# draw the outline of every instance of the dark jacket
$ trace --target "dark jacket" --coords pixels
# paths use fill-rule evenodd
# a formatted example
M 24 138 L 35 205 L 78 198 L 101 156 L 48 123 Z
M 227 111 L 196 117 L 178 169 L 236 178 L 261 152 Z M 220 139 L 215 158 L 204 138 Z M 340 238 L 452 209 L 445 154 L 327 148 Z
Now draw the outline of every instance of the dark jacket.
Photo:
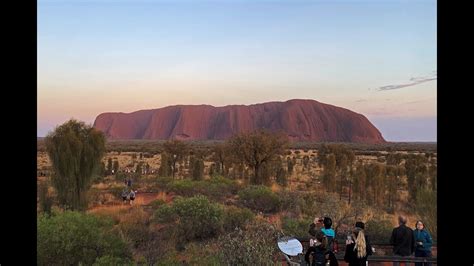
M 431 251 L 432 243 L 432 239 L 429 233 L 425 229 L 421 230 L 416 229 L 413 231 L 415 244 L 416 246 L 416 250 L 429 251 Z M 423 243 L 422 245 L 418 245 L 417 242 L 421 242 Z
M 398 227 L 393 229 L 392 234 L 390 240 L 390 244 L 393 245 L 393 252 L 395 255 L 406 256 L 410 256 L 414 251 L 414 241 L 413 230 L 410 228 L 402 224 Z
M 352 243 L 348 245 L 346 245 L 346 249 L 345 253 L 344 260 L 345 261 L 349 263 L 349 266 L 364 266 L 366 265 L 367 257 L 373 254 L 372 251 L 372 247 L 369 240 L 367 236 L 365 236 L 366 244 L 366 256 L 361 258 L 357 258 L 357 250 L 354 250 L 355 244 L 356 243 Z
M 355 243 L 353 243 L 349 245 L 346 245 L 346 250 L 344 258 L 344 261 L 349 263 L 349 266 L 364 266 L 366 265 L 367 255 L 366 256 L 362 258 L 358 258 L 357 256 L 357 252 L 355 251 L 354 250 Z

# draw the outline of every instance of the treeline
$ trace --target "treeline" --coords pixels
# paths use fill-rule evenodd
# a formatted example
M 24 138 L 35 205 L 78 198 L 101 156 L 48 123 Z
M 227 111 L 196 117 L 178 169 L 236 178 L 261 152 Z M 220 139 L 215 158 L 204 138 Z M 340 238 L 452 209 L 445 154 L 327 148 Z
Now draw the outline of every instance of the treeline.
M 362 201 L 371 205 L 384 206 L 390 208 L 394 208 L 394 202 L 398 200 L 400 196 L 399 190 L 408 190 L 409 202 L 416 202 L 418 191 L 424 190 L 437 191 L 437 165 L 436 158 L 433 153 L 419 154 L 410 154 L 390 153 L 385 156 L 384 163 L 378 162 L 365 162 L 362 160 L 356 160 L 354 151 L 344 145 L 334 145 L 322 145 L 319 151 L 318 158 L 318 163 L 323 169 L 322 180 L 325 187 L 328 192 L 337 192 L 341 197 L 347 197 L 348 203 L 354 200 Z
M 418 152 L 437 152 L 437 142 L 390 142 L 379 144 L 351 143 L 347 142 L 342 143 L 318 142 L 290 142 L 288 148 L 293 149 L 301 149 L 305 150 L 314 149 L 318 150 L 322 145 L 343 145 L 348 147 L 353 150 L 358 155 L 381 155 L 380 151 L 384 151 L 388 152 L 395 151 Z M 148 152 L 154 154 L 160 154 L 163 150 L 163 145 L 167 140 L 107 140 L 106 145 L 106 152 Z M 186 141 L 196 147 L 204 149 L 209 149 L 216 145 L 224 143 L 224 140 L 195 140 L 191 141 Z M 44 143 L 44 138 L 37 138 L 37 150 L 42 152 L 46 151 Z

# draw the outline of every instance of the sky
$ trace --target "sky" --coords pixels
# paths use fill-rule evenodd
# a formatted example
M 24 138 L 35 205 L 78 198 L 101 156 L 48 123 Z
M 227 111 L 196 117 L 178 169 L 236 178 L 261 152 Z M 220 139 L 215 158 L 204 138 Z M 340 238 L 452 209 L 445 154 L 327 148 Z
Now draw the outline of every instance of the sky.
M 209 104 L 215 106 L 234 104 L 249 104 L 296 99 L 311 99 L 346 108 L 366 116 L 381 132 L 387 141 L 437 141 L 437 32 L 436 1 L 406 0 L 393 1 L 383 0 L 362 1 L 234 0 L 193 1 L 175 0 L 38 0 L 38 126 L 37 133 L 40 138 L 72 117 L 92 124 L 97 115 L 104 112 L 130 112 L 179 104 Z

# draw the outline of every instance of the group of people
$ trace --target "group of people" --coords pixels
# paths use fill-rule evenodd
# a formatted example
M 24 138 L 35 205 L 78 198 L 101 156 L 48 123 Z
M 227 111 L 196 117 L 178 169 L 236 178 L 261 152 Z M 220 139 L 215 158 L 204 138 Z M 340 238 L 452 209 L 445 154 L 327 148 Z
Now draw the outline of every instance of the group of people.
M 398 256 L 405 257 L 410 256 L 414 253 L 415 257 L 431 257 L 431 250 L 433 241 L 431 236 L 427 230 L 426 230 L 423 222 L 419 220 L 416 222 L 416 226 L 415 230 L 413 230 L 407 226 L 407 218 L 402 215 L 398 217 L 399 226 L 393 229 L 392 234 L 390 240 L 390 244 L 393 245 L 393 253 Z M 418 262 L 414 264 L 417 266 L 430 266 L 431 263 Z M 392 265 L 400 265 L 397 261 Z
M 309 247 L 305 255 L 305 260 L 308 265 L 315 266 L 319 265 L 330 266 L 334 266 L 338 265 L 337 259 L 334 254 L 338 251 L 338 246 L 335 240 L 335 232 L 332 228 L 332 221 L 330 217 L 315 218 L 308 231 L 311 236 Z M 393 247 L 393 253 L 398 256 L 406 257 L 415 253 L 415 257 L 431 257 L 431 253 L 432 239 L 429 233 L 425 229 L 422 221 L 417 221 L 415 231 L 406 226 L 407 220 L 406 216 L 399 216 L 399 226 L 393 230 L 390 242 Z M 372 255 L 376 250 L 372 247 L 368 237 L 365 232 L 365 224 L 359 221 L 355 223 L 351 233 L 347 235 L 344 259 L 350 266 L 366 266 L 368 256 Z M 431 265 L 430 263 L 416 262 L 415 266 L 427 266 Z M 394 262 L 393 265 L 399 265 L 399 262 Z M 310 257 L 313 258 L 310 264 Z

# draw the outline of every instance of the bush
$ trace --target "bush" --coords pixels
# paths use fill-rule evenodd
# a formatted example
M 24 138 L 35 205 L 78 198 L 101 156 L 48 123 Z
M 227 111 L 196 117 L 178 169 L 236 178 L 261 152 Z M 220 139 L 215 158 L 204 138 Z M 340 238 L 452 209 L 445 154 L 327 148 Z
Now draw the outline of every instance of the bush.
M 40 206 L 40 210 L 48 215 L 51 214 L 51 210 L 53 203 L 53 198 L 49 195 L 48 190 L 48 182 L 41 182 L 39 186 L 38 187 L 38 193 Z
M 418 213 L 422 220 L 425 225 L 425 227 L 430 233 L 433 239 L 436 240 L 437 238 L 437 195 L 436 191 L 424 189 L 418 191 L 416 199 L 415 211 Z
M 158 209 L 155 213 L 155 220 L 162 223 L 167 223 L 173 228 L 174 228 L 179 240 L 186 241 L 200 239 L 204 239 L 215 236 L 222 231 L 223 215 L 224 215 L 223 208 L 218 204 L 212 203 L 204 196 L 199 195 L 191 198 L 177 198 L 171 206 L 166 205 Z
M 156 199 L 158 200 L 154 200 L 149 204 L 151 205 L 153 209 L 157 209 L 162 206 L 166 204 L 166 202 L 165 201 L 161 199 Z
M 216 200 L 220 200 L 228 196 L 236 193 L 238 189 L 238 185 L 235 181 L 222 177 L 214 177 L 208 180 L 195 181 L 189 180 L 178 180 L 168 183 L 167 188 L 169 191 L 173 192 L 178 195 L 188 197 L 198 195 L 204 195 L 208 197 Z
M 261 186 L 250 186 L 244 189 L 238 193 L 240 202 L 245 206 L 249 208 L 267 213 L 271 212 L 275 212 L 279 210 L 280 206 L 280 201 L 277 195 L 268 188 L 269 187 L 259 185 Z
M 149 221 L 149 216 L 143 209 L 139 208 L 132 208 L 131 211 L 125 214 L 121 217 L 121 221 L 118 226 L 118 228 L 123 235 L 126 240 L 130 243 L 133 248 L 140 248 L 143 244 L 147 242 L 150 235 L 148 227 Z
M 277 170 L 276 177 L 276 182 L 280 185 L 286 187 L 288 183 L 287 174 L 284 168 L 280 168 Z
M 94 266 L 100 266 L 119 265 L 134 265 L 131 260 L 127 259 L 114 257 L 109 255 L 108 255 L 101 257 L 96 259 L 96 260 L 93 265 Z
M 243 228 L 246 224 L 254 219 L 254 214 L 249 210 L 245 208 L 240 208 L 233 206 L 229 206 L 225 211 L 224 217 L 223 224 L 224 231 L 229 232 L 234 230 L 237 228 Z
M 169 183 L 173 181 L 172 177 L 157 177 L 155 180 L 156 183 L 158 187 L 162 188 L 166 188 Z
M 122 200 L 122 196 L 121 196 L 124 189 L 124 186 L 120 186 L 119 184 L 119 186 L 115 185 L 116 186 L 111 186 L 109 189 L 110 194 L 111 194 L 117 199 Z
M 115 172 L 115 175 L 114 176 L 116 181 L 123 182 L 125 181 L 123 180 L 127 178 L 127 174 L 123 172 Z
M 366 229 L 367 234 L 370 238 L 371 242 L 375 244 L 389 244 L 390 237 L 392 233 L 393 227 L 392 223 L 388 220 L 369 220 L 371 221 L 367 222 L 365 227 Z
M 300 215 L 305 206 L 305 200 L 306 194 L 298 191 L 281 190 L 278 194 L 278 195 L 280 199 L 280 206 L 282 211 L 285 211 L 289 213 L 293 216 L 295 217 Z
M 245 230 L 240 228 L 230 233 L 220 237 L 218 241 L 220 248 L 219 253 L 222 265 L 270 265 L 277 260 L 279 252 L 278 252 L 276 243 L 277 241 L 277 231 L 273 226 L 267 223 L 259 221 L 256 221 L 249 225 Z
M 307 220 L 305 219 L 295 219 L 288 217 L 284 217 L 282 220 L 282 228 L 285 235 L 289 235 L 299 237 L 304 237 L 308 235 L 308 233 L 309 225 L 313 222 L 309 219 Z
M 115 258 L 130 259 L 131 255 L 124 241 L 115 233 L 111 232 L 113 222 L 109 219 L 105 219 L 77 212 L 68 211 L 57 214 L 49 218 L 43 215 L 39 216 L 37 222 L 37 265 L 78 265 L 79 263 L 89 265 L 94 263 L 96 259 L 107 255 Z

